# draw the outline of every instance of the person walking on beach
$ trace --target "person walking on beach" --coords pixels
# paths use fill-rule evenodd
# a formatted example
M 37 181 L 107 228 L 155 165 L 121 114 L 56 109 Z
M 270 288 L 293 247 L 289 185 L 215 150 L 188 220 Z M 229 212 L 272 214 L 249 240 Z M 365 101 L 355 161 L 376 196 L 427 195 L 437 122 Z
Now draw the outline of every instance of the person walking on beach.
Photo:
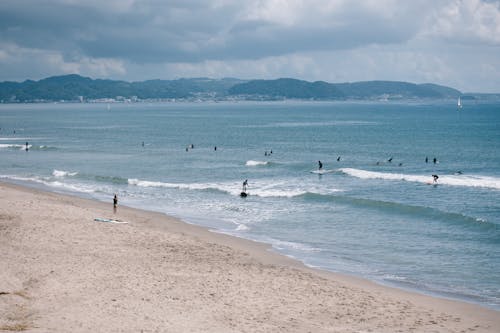
M 115 194 L 114 193 L 113 203 L 113 207 L 114 213 L 116 213 L 118 201 L 117 195 Z

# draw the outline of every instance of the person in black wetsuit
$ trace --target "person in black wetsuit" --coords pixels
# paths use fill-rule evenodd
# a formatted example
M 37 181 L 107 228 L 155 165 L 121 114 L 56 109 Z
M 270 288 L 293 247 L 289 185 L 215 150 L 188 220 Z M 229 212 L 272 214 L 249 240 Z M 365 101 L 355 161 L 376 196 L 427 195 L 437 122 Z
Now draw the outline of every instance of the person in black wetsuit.
M 437 181 L 439 177 L 438 175 L 434 174 L 432 175 L 433 179 L 433 182 L 436 183 L 437 183 Z
M 321 170 L 322 170 L 323 166 L 322 162 L 320 161 L 318 161 L 318 169 Z

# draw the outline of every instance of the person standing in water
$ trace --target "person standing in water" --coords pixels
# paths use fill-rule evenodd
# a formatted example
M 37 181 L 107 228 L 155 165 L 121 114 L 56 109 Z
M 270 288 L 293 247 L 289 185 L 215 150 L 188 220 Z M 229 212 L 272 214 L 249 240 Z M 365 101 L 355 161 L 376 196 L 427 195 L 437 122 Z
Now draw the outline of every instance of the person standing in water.
M 318 169 L 321 170 L 322 170 L 323 166 L 322 162 L 320 161 L 318 161 Z
M 434 174 L 432 175 L 433 179 L 433 182 L 436 183 L 437 183 L 437 181 L 439 177 L 438 175 Z
M 113 203 L 113 207 L 114 213 L 116 213 L 118 201 L 117 196 L 118 195 L 114 194 Z
M 243 182 L 242 191 L 245 192 L 246 192 L 248 184 L 248 180 L 247 179 Z

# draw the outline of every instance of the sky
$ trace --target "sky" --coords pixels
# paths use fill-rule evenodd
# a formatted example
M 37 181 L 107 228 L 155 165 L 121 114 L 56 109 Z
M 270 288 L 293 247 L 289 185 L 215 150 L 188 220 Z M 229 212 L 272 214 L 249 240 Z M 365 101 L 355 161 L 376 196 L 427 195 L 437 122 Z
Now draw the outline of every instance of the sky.
M 254 79 L 296 78 L 309 81 L 344 82 L 386 80 L 442 84 L 467 92 L 500 92 L 500 0 L 349 0 L 125 0 L 0 0 L 0 81 L 38 80 L 50 76 L 74 73 L 89 77 L 130 81 L 200 77 Z

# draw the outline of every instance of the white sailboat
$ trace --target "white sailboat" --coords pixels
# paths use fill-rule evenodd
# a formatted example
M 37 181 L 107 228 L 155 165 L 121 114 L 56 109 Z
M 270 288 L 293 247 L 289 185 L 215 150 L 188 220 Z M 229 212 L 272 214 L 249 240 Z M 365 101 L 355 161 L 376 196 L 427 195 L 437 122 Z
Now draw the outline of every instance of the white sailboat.
M 461 97 L 460 96 L 458 97 L 457 106 L 460 110 L 462 107 Z

